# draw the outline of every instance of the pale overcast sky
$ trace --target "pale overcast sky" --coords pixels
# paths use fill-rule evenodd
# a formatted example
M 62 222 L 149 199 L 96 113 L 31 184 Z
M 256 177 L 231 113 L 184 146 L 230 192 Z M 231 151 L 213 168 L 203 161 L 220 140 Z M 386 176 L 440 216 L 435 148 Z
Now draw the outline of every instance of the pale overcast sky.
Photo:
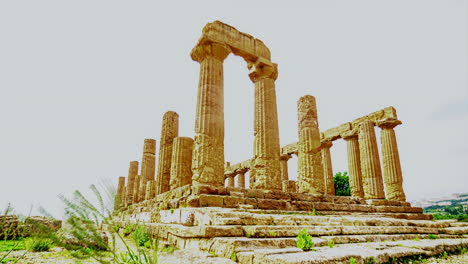
M 396 128 L 406 193 L 410 200 L 468 191 L 468 1 L 458 0 L 432 1 L 210 1 L 24 1 L 2 0 L 0 8 L 0 210 L 10 201 L 19 213 L 26 213 L 31 205 L 44 207 L 57 216 L 61 215 L 61 203 L 56 196 L 61 193 L 69 196 L 75 189 L 86 190 L 90 185 L 107 179 L 116 184 L 119 176 L 126 176 L 129 161 L 141 159 L 143 138 L 156 138 L 159 144 L 161 120 L 165 111 L 172 110 L 180 114 L 180 135 L 193 137 L 199 66 L 189 55 L 206 23 L 219 20 L 260 39 L 270 48 L 273 61 L 279 64 L 279 76 L 276 82 L 281 145 L 297 141 L 297 100 L 306 93 L 317 97 L 320 128 L 325 130 L 390 105 L 395 107 L 403 124 Z M 225 61 L 225 80 L 226 160 L 235 163 L 251 157 L 253 150 L 253 85 L 249 79 L 245 61 L 231 54 Z M 332 150 L 334 172 L 347 171 L 346 144 L 341 140 L 335 143 Z M 296 178 L 296 159 L 289 161 L 291 178 Z

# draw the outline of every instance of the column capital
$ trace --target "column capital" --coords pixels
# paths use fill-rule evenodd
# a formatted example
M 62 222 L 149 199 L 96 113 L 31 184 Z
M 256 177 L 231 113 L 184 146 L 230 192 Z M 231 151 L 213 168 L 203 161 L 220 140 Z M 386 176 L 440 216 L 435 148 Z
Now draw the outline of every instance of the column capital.
M 321 142 L 321 148 L 323 149 L 327 149 L 332 147 L 333 145 L 334 144 L 330 141 L 326 140 L 326 141 Z
M 351 130 L 349 130 L 340 134 L 340 135 L 344 140 L 357 139 L 358 137 L 358 131 L 355 129 Z
M 250 71 L 249 76 L 252 82 L 256 82 L 262 79 L 266 78 L 270 78 L 274 80 L 276 80 L 278 76 L 278 69 L 277 64 L 263 58 L 259 58 L 256 62 L 248 62 L 248 67 Z
M 396 119 L 387 119 L 385 120 L 377 121 L 376 125 L 382 129 L 392 129 L 397 126 L 403 123 L 400 120 Z
M 231 53 L 231 49 L 227 45 L 213 42 L 208 42 L 200 43 L 200 42 L 192 49 L 191 54 L 191 58 L 196 61 L 201 63 L 204 60 L 209 57 L 215 58 L 216 59 L 222 61 Z

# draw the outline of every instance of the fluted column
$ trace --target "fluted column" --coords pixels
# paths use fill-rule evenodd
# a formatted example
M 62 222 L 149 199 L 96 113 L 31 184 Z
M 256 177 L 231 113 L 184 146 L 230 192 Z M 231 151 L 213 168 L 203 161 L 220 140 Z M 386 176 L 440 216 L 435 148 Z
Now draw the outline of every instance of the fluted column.
M 325 194 L 330 195 L 335 195 L 334 181 L 331 157 L 330 149 L 333 145 L 331 141 L 324 141 L 321 146 L 322 164 L 324 172 L 325 190 Z
M 289 180 L 288 169 L 288 160 L 293 156 L 289 155 L 283 155 L 281 156 L 280 157 L 280 167 L 281 177 L 283 181 L 285 180 Z
M 322 158 L 320 148 L 320 133 L 318 123 L 317 111 L 315 97 L 307 95 L 300 98 L 298 102 L 298 129 L 299 133 L 298 150 L 298 191 L 302 193 L 321 194 L 325 194 L 325 188 L 324 175 L 322 163 Z
M 179 124 L 179 117 L 177 113 L 172 111 L 169 111 L 164 114 L 162 123 L 160 141 L 160 145 L 158 162 L 157 183 L 158 184 L 157 189 L 158 194 L 166 192 L 170 190 L 170 181 L 171 167 L 173 147 L 173 140 L 178 136 Z
M 223 75 L 223 61 L 231 52 L 228 46 L 215 43 L 199 43 L 191 52 L 192 59 L 200 63 L 200 74 L 197 101 L 197 105 L 195 125 L 195 138 L 192 167 L 193 175 L 192 179 L 194 185 L 199 185 L 224 186 L 224 98 Z
M 192 138 L 186 137 L 176 137 L 173 142 L 173 147 L 171 167 L 171 172 L 170 185 L 171 189 L 174 189 L 192 183 L 192 158 L 193 148 L 194 142 Z
M 136 179 L 138 172 L 138 161 L 131 161 L 129 165 L 128 175 L 127 179 L 127 188 L 126 197 L 127 205 L 130 205 L 134 203 L 134 195 L 135 185 L 137 184 L 138 180 Z
M 348 164 L 349 178 L 349 182 L 350 186 L 351 196 L 357 197 L 364 198 L 363 184 L 362 179 L 361 165 L 359 145 L 358 138 L 358 134 L 356 130 L 352 130 L 342 134 L 341 137 L 346 141 L 347 147 Z
M 254 132 L 255 137 L 254 142 L 254 156 L 251 166 L 250 175 L 252 184 L 249 188 L 255 189 L 282 190 L 282 185 L 280 167 L 280 147 L 277 108 L 276 100 L 275 81 L 278 75 L 277 65 L 265 60 L 260 59 L 256 62 L 249 65 L 251 73 L 248 75 L 255 85 L 255 101 Z
M 363 182 L 364 198 L 369 199 L 381 199 L 385 198 L 383 187 L 382 175 L 379 156 L 377 143 L 374 128 L 374 122 L 367 120 L 360 124 L 359 129 L 359 143 L 361 163 Z
M 119 177 L 118 185 L 116 194 L 114 202 L 114 210 L 117 210 L 124 206 L 124 199 L 123 201 L 125 182 L 125 177 L 121 176 L 123 177 Z
M 227 178 L 227 187 L 235 187 L 234 176 L 235 175 L 229 175 Z
M 402 173 L 398 149 L 394 127 L 401 124 L 401 121 L 394 119 L 383 120 L 376 124 L 381 128 L 381 136 L 383 167 L 384 179 L 386 191 L 386 197 L 388 200 L 405 201 L 406 197 L 403 188 L 403 182 Z
M 245 188 L 245 172 L 240 172 L 237 176 L 237 187 L 241 188 Z
M 142 179 L 141 175 L 137 175 L 135 178 L 135 181 L 133 193 L 133 203 L 137 203 L 140 202 L 141 196 L 141 191 Z
M 122 205 L 123 207 L 127 207 L 128 206 L 127 201 L 127 186 L 124 186 L 122 192 L 123 192 L 122 201 Z
M 146 182 L 145 195 L 144 200 L 148 200 L 152 198 L 151 193 L 152 189 L 154 185 L 153 183 L 156 181 L 152 180 L 151 180 Z

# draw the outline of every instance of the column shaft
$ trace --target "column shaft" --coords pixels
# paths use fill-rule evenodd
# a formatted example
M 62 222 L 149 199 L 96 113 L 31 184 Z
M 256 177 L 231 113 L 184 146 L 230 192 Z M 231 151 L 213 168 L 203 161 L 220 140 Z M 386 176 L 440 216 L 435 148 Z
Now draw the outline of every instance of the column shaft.
M 169 111 L 164 114 L 163 119 L 161 131 L 160 144 L 158 164 L 157 185 L 158 183 L 157 190 L 158 194 L 166 192 L 170 190 L 170 181 L 171 167 L 173 147 L 173 140 L 178 136 L 179 122 L 179 117 L 177 113 L 172 111 Z
M 144 142 L 142 159 L 141 166 L 141 179 L 140 186 L 144 186 L 142 187 L 145 188 L 147 182 L 155 179 L 155 156 L 156 144 L 156 140 L 152 139 L 145 139 Z M 144 199 L 144 193 L 139 199 L 140 201 Z
M 363 182 L 364 198 L 369 199 L 381 199 L 385 198 L 383 187 L 382 175 L 379 156 L 376 138 L 374 128 L 374 122 L 369 120 L 362 122 L 359 128 L 359 145 L 360 151 L 361 163 Z
M 125 182 L 125 177 L 119 177 L 118 185 L 116 194 L 114 202 L 114 210 L 117 210 L 124 206 L 124 199 L 123 201 Z
M 279 134 L 277 110 L 275 85 L 275 81 L 277 77 L 277 64 L 267 65 L 256 63 L 249 76 L 255 84 L 255 101 L 254 132 L 255 137 L 254 142 L 254 156 L 250 173 L 251 180 L 252 184 L 249 188 L 256 189 L 281 190 L 282 186 L 280 167 L 280 151 Z
M 138 174 L 135 178 L 135 181 L 133 193 L 133 203 L 138 203 L 140 200 L 141 192 L 141 188 L 140 186 L 142 182 L 142 177 L 139 175 Z
M 288 169 L 288 161 L 291 157 L 291 155 L 280 156 L 280 169 L 282 181 L 287 180 L 289 180 Z
M 384 179 L 386 190 L 386 197 L 388 200 L 405 201 L 406 197 L 403 188 L 403 181 L 399 155 L 395 132 L 394 127 L 402 123 L 398 120 L 384 120 L 386 121 L 379 122 L 378 125 L 381 129 L 381 137 L 382 151 L 383 167 Z
M 192 183 L 192 158 L 193 148 L 194 142 L 192 138 L 186 137 L 176 137 L 173 142 L 173 150 L 172 154 L 170 186 L 172 190 L 173 189 Z
M 315 98 L 314 96 L 307 95 L 300 98 L 298 102 L 298 128 L 299 132 L 298 153 L 298 191 L 302 193 L 321 194 L 325 194 L 325 188 L 324 175 L 322 163 L 322 158 L 320 148 L 320 136 Z
M 326 141 L 322 143 L 322 147 L 321 151 L 323 168 L 324 172 L 325 189 L 325 193 L 328 195 L 335 195 L 334 181 L 331 157 L 330 149 L 332 145 L 332 142 L 328 141 Z
M 241 188 L 245 188 L 245 172 L 244 172 L 237 174 L 237 187 Z
M 127 205 L 130 205 L 134 203 L 134 194 L 135 186 L 138 182 L 136 178 L 138 173 L 138 161 L 131 161 L 129 165 L 128 177 L 127 184 L 127 188 L 126 197 Z
M 231 175 L 227 177 L 227 187 L 235 187 L 234 179 L 234 175 Z
M 348 164 L 349 178 L 349 182 L 350 186 L 351 196 L 357 197 L 364 198 L 363 184 L 362 179 L 361 165 L 359 145 L 357 133 L 356 131 L 352 131 L 346 135 L 342 135 L 342 138 L 346 141 L 347 147 Z

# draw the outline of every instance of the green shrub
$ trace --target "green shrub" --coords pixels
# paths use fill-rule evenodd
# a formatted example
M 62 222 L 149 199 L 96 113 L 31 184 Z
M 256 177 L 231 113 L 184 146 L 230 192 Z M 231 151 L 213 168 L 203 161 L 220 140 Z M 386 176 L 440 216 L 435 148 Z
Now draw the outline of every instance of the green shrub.
M 137 246 L 144 246 L 146 242 L 150 241 L 150 236 L 146 227 L 142 226 L 137 226 L 135 230 L 132 234 L 132 236 Z
M 334 246 L 335 245 L 333 240 L 328 240 L 328 242 L 327 243 L 329 248 L 333 248 Z
M 431 239 L 436 239 L 439 237 L 436 235 L 432 234 L 428 234 L 428 238 Z
M 130 224 L 126 226 L 125 227 L 123 230 L 123 235 L 126 237 L 130 235 L 131 233 L 135 231 L 135 226 L 131 224 Z
M 298 236 L 295 238 L 297 239 L 296 243 L 297 247 L 305 251 L 311 250 L 311 249 L 314 245 L 313 241 L 312 240 L 312 236 L 308 233 L 308 229 L 301 229 L 303 230 L 299 231 Z
M 43 251 L 47 251 L 53 246 L 53 242 L 51 239 L 45 238 L 32 238 L 26 240 L 26 248 L 31 251 L 38 252 Z
M 356 259 L 352 257 L 349 259 L 349 264 L 356 264 Z

